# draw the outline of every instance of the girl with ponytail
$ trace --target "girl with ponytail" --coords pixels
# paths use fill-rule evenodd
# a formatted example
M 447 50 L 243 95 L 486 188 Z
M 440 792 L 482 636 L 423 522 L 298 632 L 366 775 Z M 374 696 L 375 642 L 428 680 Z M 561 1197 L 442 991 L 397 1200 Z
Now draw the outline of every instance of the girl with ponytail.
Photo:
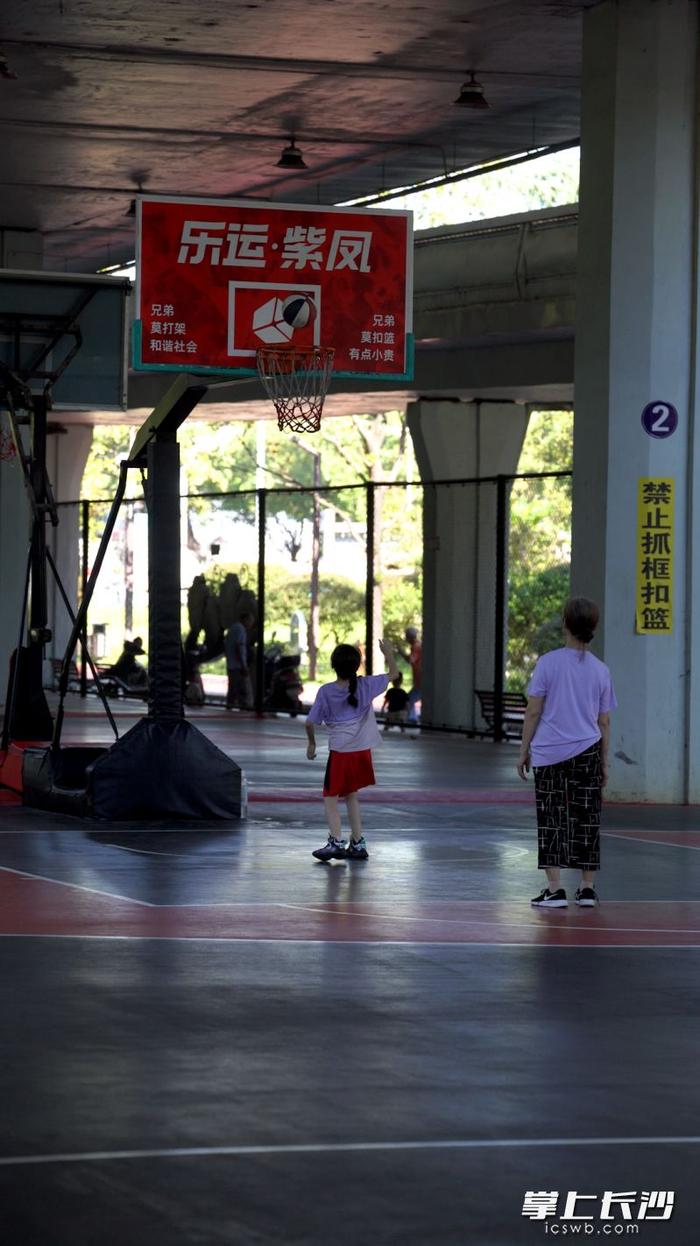
M 357 676 L 361 658 L 359 650 L 348 644 L 338 644 L 331 656 L 331 665 L 337 677 L 335 681 L 322 685 L 307 718 L 307 757 L 312 761 L 316 756 L 315 724 L 324 724 L 329 730 L 329 754 L 324 783 L 323 792 L 329 834 L 327 844 L 313 852 L 313 856 L 322 861 L 335 859 L 367 860 L 369 856 L 363 834 L 358 794 L 359 789 L 375 783 L 371 749 L 379 743 L 380 738 L 373 709 L 373 701 L 385 692 L 389 681 L 399 675 L 393 650 L 387 642 L 380 640 L 379 646 L 386 660 L 387 673 L 375 676 Z M 351 835 L 347 845 L 342 838 L 340 813 L 337 802 L 340 797 L 345 797 Z

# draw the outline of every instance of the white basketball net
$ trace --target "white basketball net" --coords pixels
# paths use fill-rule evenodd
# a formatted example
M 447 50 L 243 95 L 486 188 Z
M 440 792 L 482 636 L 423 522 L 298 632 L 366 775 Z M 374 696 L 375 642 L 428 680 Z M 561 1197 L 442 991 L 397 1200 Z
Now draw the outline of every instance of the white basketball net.
M 324 400 L 327 393 L 333 369 L 334 349 L 321 347 L 302 349 L 273 347 L 258 349 L 257 354 L 258 372 L 265 391 L 273 403 L 277 412 L 279 429 L 303 433 L 317 432 L 320 428 Z

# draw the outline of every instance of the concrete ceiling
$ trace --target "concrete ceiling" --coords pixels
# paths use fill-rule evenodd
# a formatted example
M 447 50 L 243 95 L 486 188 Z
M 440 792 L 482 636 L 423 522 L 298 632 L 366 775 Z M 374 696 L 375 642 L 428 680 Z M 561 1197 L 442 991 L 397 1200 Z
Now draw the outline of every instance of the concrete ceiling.
M 135 192 L 255 197 L 302 202 L 336 203 L 434 177 L 489 159 L 575 138 L 578 134 L 581 17 L 588 0 L 216 0 L 16 0 L 5 6 L 0 62 L 1 228 L 38 229 L 44 236 L 46 269 L 90 271 L 134 256 L 134 227 L 128 209 Z M 472 69 L 484 87 L 489 110 L 467 110 L 453 105 L 461 84 Z M 290 175 L 274 166 L 291 131 L 304 154 L 309 171 Z

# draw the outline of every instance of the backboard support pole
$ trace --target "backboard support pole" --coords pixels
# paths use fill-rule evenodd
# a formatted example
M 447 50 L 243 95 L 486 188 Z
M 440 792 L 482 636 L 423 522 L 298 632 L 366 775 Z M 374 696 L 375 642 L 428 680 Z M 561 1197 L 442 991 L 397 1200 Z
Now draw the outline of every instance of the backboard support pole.
M 90 763 L 82 812 L 110 820 L 181 818 L 196 820 L 234 819 L 245 815 L 244 781 L 240 767 L 184 717 L 180 566 L 180 462 L 177 430 L 210 386 L 198 378 L 181 373 L 138 432 L 120 475 L 124 478 L 130 468 L 146 467 L 149 564 L 149 690 L 148 713 L 111 747 Z M 68 670 L 124 491 L 122 486 L 113 505 L 64 660 L 64 671 Z M 55 734 L 48 779 L 56 790 L 55 778 L 63 763 L 59 742 Z M 36 782 L 47 783 L 46 766 Z M 57 723 L 62 719 L 62 702 Z

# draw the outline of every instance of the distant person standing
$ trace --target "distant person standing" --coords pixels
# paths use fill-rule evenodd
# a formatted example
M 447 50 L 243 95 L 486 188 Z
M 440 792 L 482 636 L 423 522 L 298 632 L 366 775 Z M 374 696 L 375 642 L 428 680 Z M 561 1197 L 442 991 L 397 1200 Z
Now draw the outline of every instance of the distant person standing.
M 610 712 L 617 705 L 609 668 L 588 651 L 600 617 L 596 604 L 585 598 L 573 598 L 567 602 L 563 612 L 564 646 L 543 655 L 537 662 L 530 684 L 517 772 L 525 780 L 531 764 L 534 771 L 538 832 L 538 867 L 546 872 L 548 885 L 531 902 L 534 907 L 559 908 L 568 906 L 566 891 L 560 886 L 560 868 L 581 870 L 581 883 L 575 898 L 578 905 L 592 908 L 599 902 L 593 885 L 600 866 L 600 821 L 603 789 L 608 779 Z
M 230 710 L 235 708 L 246 709 L 252 708 L 252 685 L 249 667 L 249 636 L 254 622 L 252 614 L 243 612 L 238 622 L 233 623 L 226 632 L 225 647 L 228 681 L 226 708 Z
M 409 646 L 408 653 L 402 655 L 408 662 L 411 668 L 412 684 L 408 697 L 408 711 L 407 720 L 410 725 L 417 725 L 420 717 L 416 704 L 422 700 L 422 644 L 417 629 L 411 625 L 405 629 L 405 638 Z

